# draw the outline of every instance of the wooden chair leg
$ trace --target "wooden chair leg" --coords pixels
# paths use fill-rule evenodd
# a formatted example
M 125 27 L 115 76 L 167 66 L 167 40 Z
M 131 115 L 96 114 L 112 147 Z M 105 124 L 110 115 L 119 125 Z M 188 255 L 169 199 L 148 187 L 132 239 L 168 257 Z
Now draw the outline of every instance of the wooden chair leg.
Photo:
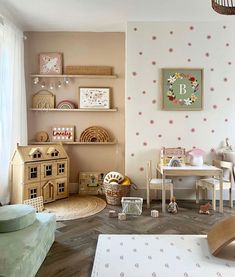
M 213 187 L 212 198 L 212 206 L 213 210 L 216 210 L 216 191 Z
M 198 205 L 199 201 L 199 188 L 198 181 L 196 181 L 196 202 Z
M 147 207 L 149 210 L 150 206 L 150 186 L 151 185 L 147 184 Z
M 173 194 L 173 184 L 170 189 L 170 201 L 174 195 Z
M 230 187 L 229 192 L 229 197 L 230 207 L 233 208 L 233 199 L 232 194 L 232 190 Z

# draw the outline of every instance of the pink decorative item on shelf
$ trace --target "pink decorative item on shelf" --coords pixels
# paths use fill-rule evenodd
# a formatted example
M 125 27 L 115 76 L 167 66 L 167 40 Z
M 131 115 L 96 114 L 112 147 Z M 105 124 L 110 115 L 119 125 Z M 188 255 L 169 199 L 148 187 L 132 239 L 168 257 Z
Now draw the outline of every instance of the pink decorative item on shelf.
M 190 155 L 190 164 L 194 166 L 202 166 L 203 164 L 203 156 L 205 153 L 205 151 L 197 148 L 190 150 L 186 153 L 189 155 Z

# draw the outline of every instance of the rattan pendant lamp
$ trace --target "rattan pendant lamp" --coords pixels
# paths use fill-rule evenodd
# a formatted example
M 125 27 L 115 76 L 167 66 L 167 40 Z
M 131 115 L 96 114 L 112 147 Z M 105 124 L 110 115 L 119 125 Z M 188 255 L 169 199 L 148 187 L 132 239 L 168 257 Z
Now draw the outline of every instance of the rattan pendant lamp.
M 235 15 L 235 0 L 211 0 L 212 6 L 212 7 L 217 13 L 225 15 Z

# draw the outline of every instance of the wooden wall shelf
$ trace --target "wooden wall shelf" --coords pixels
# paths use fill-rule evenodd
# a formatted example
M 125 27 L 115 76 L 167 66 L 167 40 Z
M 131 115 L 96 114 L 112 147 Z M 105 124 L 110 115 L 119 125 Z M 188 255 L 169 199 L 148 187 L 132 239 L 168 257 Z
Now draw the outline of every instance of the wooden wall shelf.
M 48 112 L 117 112 L 118 110 L 118 108 L 108 109 L 60 109 L 54 108 L 46 109 L 42 108 L 44 109 L 36 108 L 30 108 L 31 111 Z
M 74 78 L 91 79 L 114 79 L 118 78 L 118 75 L 114 74 L 115 75 L 50 75 L 34 74 L 29 75 L 33 78 L 37 77 L 40 78 Z
M 39 142 L 31 141 L 27 144 L 32 145 L 43 145 L 58 144 L 63 143 L 61 144 L 68 145 L 116 145 L 117 143 L 117 141 L 107 142 L 76 142 L 78 141 L 70 142 Z

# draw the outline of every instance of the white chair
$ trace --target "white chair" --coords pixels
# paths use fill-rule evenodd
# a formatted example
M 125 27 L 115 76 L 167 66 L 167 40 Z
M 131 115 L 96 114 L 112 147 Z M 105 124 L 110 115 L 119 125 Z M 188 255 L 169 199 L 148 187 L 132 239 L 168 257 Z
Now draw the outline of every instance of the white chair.
M 223 190 L 229 190 L 229 199 L 231 209 L 233 207 L 232 190 L 234 182 L 233 169 L 233 163 L 225 161 L 213 160 L 213 165 L 223 170 Z M 218 178 L 213 177 L 211 178 L 201 179 L 197 181 L 196 182 L 196 203 L 199 203 L 199 190 L 200 188 L 204 189 L 207 194 L 207 190 L 212 190 L 212 206 L 213 210 L 216 210 L 216 191 L 220 191 L 220 182 Z
M 160 178 L 152 178 L 152 162 L 150 161 L 147 162 L 146 171 L 146 177 L 147 183 L 146 181 L 147 197 L 147 208 L 150 208 L 150 189 L 161 190 L 162 188 L 162 179 Z M 170 198 L 174 197 L 173 196 L 173 184 L 171 179 L 165 179 L 165 189 L 170 191 Z

